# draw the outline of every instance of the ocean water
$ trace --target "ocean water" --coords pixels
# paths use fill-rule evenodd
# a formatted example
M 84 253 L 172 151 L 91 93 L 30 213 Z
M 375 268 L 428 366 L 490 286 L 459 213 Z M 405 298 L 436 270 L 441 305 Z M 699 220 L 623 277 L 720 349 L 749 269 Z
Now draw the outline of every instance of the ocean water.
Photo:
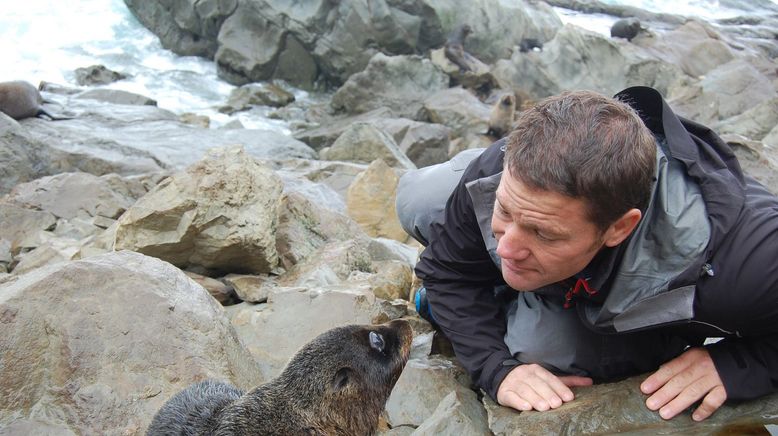
M 220 113 L 214 109 L 225 102 L 234 86 L 218 79 L 214 62 L 200 58 L 178 56 L 163 48 L 156 36 L 142 26 L 131 14 L 122 0 L 0 0 L 0 52 L 4 55 L 0 67 L 0 81 L 24 79 L 37 85 L 41 80 L 76 87 L 75 68 L 99 64 L 132 76 L 107 87 L 135 92 L 156 99 L 159 106 L 177 113 L 191 112 L 211 116 L 213 128 L 232 120 L 229 116 Z M 628 4 L 657 12 L 665 12 L 698 17 L 707 20 L 743 15 L 764 13 L 765 5 L 773 7 L 778 0 L 693 0 L 689 1 L 667 0 L 605 0 L 613 3 Z M 288 126 L 283 121 L 268 119 L 270 109 L 258 108 L 235 115 L 246 127 L 268 129 L 289 133 Z M 603 15 L 584 15 L 557 9 L 563 22 L 571 22 L 587 29 L 606 34 L 615 18 Z M 310 98 L 306 92 L 290 88 L 298 99 Z
M 235 86 L 217 78 L 215 62 L 192 56 L 179 56 L 163 48 L 157 37 L 139 23 L 121 0 L 76 0 L 72 1 L 50 0 L 0 0 L 0 51 L 4 58 L 0 68 L 0 81 L 24 79 L 36 85 L 42 81 L 77 87 L 74 69 L 99 64 L 132 77 L 111 84 L 106 87 L 138 93 L 156 99 L 159 107 L 178 113 L 191 112 L 210 116 L 214 128 L 234 119 L 214 109 L 224 103 Z M 267 118 L 268 109 L 259 108 L 234 115 L 248 128 L 267 129 L 290 133 L 284 122 Z M 300 90 L 293 90 L 297 98 L 305 98 L 307 94 Z

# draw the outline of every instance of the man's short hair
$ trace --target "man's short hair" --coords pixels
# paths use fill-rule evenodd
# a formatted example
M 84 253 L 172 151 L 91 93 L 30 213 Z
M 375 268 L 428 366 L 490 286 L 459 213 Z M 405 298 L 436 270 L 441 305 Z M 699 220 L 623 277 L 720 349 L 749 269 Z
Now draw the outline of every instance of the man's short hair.
M 520 115 L 507 141 L 505 156 L 505 168 L 510 175 L 533 188 L 552 191 L 584 200 L 587 205 L 590 219 L 602 232 L 631 208 L 646 209 L 649 203 L 656 169 L 656 147 L 655 138 L 634 110 L 623 102 L 588 91 L 564 92 L 543 100 Z

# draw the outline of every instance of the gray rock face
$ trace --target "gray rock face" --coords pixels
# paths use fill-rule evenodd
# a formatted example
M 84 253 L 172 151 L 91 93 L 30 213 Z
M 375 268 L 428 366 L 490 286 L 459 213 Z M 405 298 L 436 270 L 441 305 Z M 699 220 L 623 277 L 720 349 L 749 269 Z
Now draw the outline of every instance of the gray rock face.
M 75 95 L 74 98 L 81 99 L 92 99 L 115 104 L 128 105 L 137 105 L 156 106 L 157 102 L 151 98 L 130 92 L 120 90 L 108 89 L 91 89 Z
M 216 37 L 223 21 L 237 9 L 238 0 L 207 0 L 203 1 L 185 0 L 178 2 L 150 2 L 142 0 L 125 0 L 125 4 L 144 26 L 152 30 L 159 36 L 163 46 L 181 55 L 193 55 L 212 58 L 216 52 Z
M 213 59 L 217 62 L 219 75 L 232 83 L 239 84 L 280 78 L 300 87 L 311 88 L 318 79 L 337 85 L 344 83 L 351 75 L 364 69 L 370 59 L 379 52 L 394 55 L 421 54 L 444 43 L 446 35 L 463 22 L 468 22 L 475 31 L 468 45 L 468 50 L 484 61 L 491 62 L 505 56 L 517 41 L 529 37 L 544 41 L 551 39 L 562 23 L 551 8 L 543 3 L 509 4 L 495 0 L 462 1 L 418 0 L 394 0 L 334 2 L 323 0 L 310 0 L 304 4 L 278 0 L 237 0 L 185 1 L 160 4 L 131 0 L 124 1 L 144 25 L 160 37 L 164 46 L 181 55 L 197 55 Z
M 267 273 L 277 266 L 278 257 L 274 242 L 282 187 L 281 182 L 275 173 L 246 154 L 240 146 L 212 150 L 208 156 L 185 171 L 164 180 L 120 217 L 116 231 L 115 246 L 117 250 L 128 249 L 163 259 L 181 267 L 196 266 L 226 272 Z
M 279 210 L 279 222 L 276 237 L 276 247 L 279 254 L 281 264 L 284 268 L 288 269 L 315 254 L 330 241 L 343 241 L 356 238 L 367 238 L 357 223 L 347 216 L 324 208 L 297 193 L 291 193 L 283 196 Z
M 711 26 L 698 21 L 690 20 L 677 28 L 667 32 L 644 38 L 636 38 L 633 42 L 653 56 L 669 64 L 680 66 L 683 72 L 695 78 L 706 74 L 717 67 L 734 59 L 735 55 L 732 49 L 725 42 L 723 37 Z
M 32 210 L 10 202 L 0 202 L 0 239 L 6 240 L 13 244 L 16 248 L 29 248 L 36 247 L 41 244 L 40 233 L 41 231 L 53 229 L 57 221 L 55 216 L 48 212 Z
M 321 150 L 319 154 L 323 160 L 340 160 L 368 164 L 377 159 L 381 159 L 390 166 L 405 169 L 415 169 L 416 167 L 402 151 L 392 137 L 382 130 L 370 124 L 364 123 L 356 123 L 349 128 L 328 148 Z
M 488 123 L 492 107 L 483 103 L 472 93 L 465 89 L 457 87 L 442 90 L 425 99 L 422 112 L 423 118 L 433 123 L 449 126 L 454 136 L 462 136 L 469 132 L 485 133 L 488 129 Z
M 391 118 L 396 117 L 388 107 L 382 107 L 365 113 L 352 116 L 348 116 L 332 119 L 328 119 L 318 126 L 305 129 L 294 134 L 295 138 L 308 144 L 313 148 L 317 150 L 328 147 L 334 143 L 337 138 L 343 134 L 353 124 L 361 122 L 375 124 L 387 118 Z
M 18 184 L 29 181 L 42 176 L 53 174 L 52 160 L 56 154 L 50 147 L 35 139 L 13 119 L 0 112 L 0 194 L 5 194 Z
M 391 109 L 395 114 L 408 118 L 415 119 L 420 108 L 420 101 L 438 91 L 448 88 L 448 76 L 432 64 L 429 60 L 416 56 L 389 56 L 379 53 L 371 59 L 365 70 L 351 76 L 346 82 L 332 97 L 332 107 L 350 114 L 362 113 L 385 106 Z
M 732 133 L 741 135 L 754 140 L 763 140 L 778 123 L 778 97 L 775 97 L 746 110 L 742 113 L 731 117 L 718 124 L 716 131 L 720 134 Z M 765 141 L 765 144 L 772 147 L 778 147 L 778 142 L 771 142 Z
M 754 66 L 743 60 L 734 60 L 712 70 L 695 86 L 684 89 L 682 93 L 677 94 L 670 102 L 679 114 L 705 125 L 713 125 L 720 121 L 740 114 L 753 107 L 777 97 L 776 89 L 769 79 L 759 72 Z
M 114 172 L 124 175 L 154 172 L 164 168 L 183 168 L 199 160 L 209 148 L 241 143 L 253 157 L 273 159 L 300 158 L 315 158 L 316 154 L 311 148 L 299 141 L 275 131 L 251 129 L 226 130 L 204 129 L 183 123 L 172 112 L 152 106 L 116 104 L 67 96 L 61 102 L 74 118 L 66 121 L 50 122 L 38 119 L 23 120 L 31 140 L 55 146 L 64 157 L 58 157 L 57 165 L 64 168 L 57 172 L 72 168 L 98 175 Z
M 281 78 L 301 87 L 310 87 L 318 76 L 335 84 L 343 83 L 352 74 L 362 70 L 372 56 L 380 51 L 396 54 L 420 53 L 443 40 L 438 19 L 422 1 L 399 2 L 359 0 L 345 3 L 317 0 L 306 2 L 304 7 L 281 0 L 255 0 L 243 3 L 224 23 L 218 37 L 219 48 L 215 58 L 221 75 L 235 83 Z
M 336 287 L 279 287 L 269 292 L 267 303 L 256 305 L 244 303 L 227 307 L 227 311 L 233 325 L 248 349 L 255 358 L 265 378 L 272 378 L 280 372 L 297 349 L 321 333 L 336 326 L 348 324 L 370 324 L 375 316 L 375 297 L 366 290 L 359 290 L 342 286 Z
M 631 85 L 645 85 L 654 87 L 665 95 L 684 76 L 680 68 L 661 61 L 633 44 L 608 38 L 567 24 L 552 40 L 545 44 L 542 53 L 514 53 L 510 61 L 504 60 L 498 61 L 493 70 L 496 77 L 535 98 L 541 98 L 559 93 L 565 90 L 588 89 L 610 96 Z
M 59 218 L 69 219 L 78 217 L 89 218 L 99 216 L 113 219 L 117 218 L 141 196 L 147 192 L 139 180 L 125 180 L 115 174 L 111 174 L 99 177 L 87 173 L 75 172 L 45 177 L 23 184 L 18 185 L 9 195 L 9 199 L 15 203 L 33 209 L 44 210 Z
M 468 390 L 452 391 L 439 404 L 430 418 L 426 419 L 411 435 L 418 436 L 455 435 L 490 436 L 493 434 L 487 429 L 487 417 L 484 409 L 474 392 Z
M 390 118 L 375 121 L 375 125 L 393 136 L 400 149 L 418 168 L 442 162 L 448 159 L 448 151 L 452 129 L 442 124 L 420 122 L 402 118 Z
M 262 381 L 257 368 L 236 337 L 220 306 L 206 291 L 169 264 L 137 253 L 119 252 L 38 270 L 0 285 L 0 313 L 2 317 L 3 332 L 0 339 L 0 426 L 5 434 L 142 434 L 157 409 L 172 395 L 192 382 L 207 378 L 225 379 L 246 389 Z
M 453 391 L 465 396 L 469 388 L 456 380 L 464 375 L 464 370 L 454 362 L 440 357 L 409 360 L 403 372 L 398 380 L 386 405 L 387 421 L 392 426 L 407 425 L 420 426 L 433 415 L 443 399 Z

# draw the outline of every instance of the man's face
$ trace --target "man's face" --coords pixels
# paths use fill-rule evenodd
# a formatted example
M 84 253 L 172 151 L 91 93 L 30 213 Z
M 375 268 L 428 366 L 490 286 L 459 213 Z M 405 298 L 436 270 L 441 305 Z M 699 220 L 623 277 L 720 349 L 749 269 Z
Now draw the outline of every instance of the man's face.
M 531 291 L 567 278 L 581 271 L 591 260 L 603 245 L 603 234 L 587 217 L 584 201 L 550 191 L 533 189 L 511 176 L 506 169 L 499 184 L 492 220 L 492 229 L 498 242 L 497 253 L 501 258 L 502 275 L 509 286 L 520 291 Z

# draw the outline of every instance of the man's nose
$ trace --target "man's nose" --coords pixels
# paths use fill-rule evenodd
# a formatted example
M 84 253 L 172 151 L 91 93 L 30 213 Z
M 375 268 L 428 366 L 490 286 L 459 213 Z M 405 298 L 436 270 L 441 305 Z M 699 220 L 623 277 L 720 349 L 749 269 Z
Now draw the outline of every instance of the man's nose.
M 504 227 L 504 232 L 498 240 L 498 244 L 496 252 L 501 258 L 516 260 L 523 260 L 530 256 L 530 251 L 527 242 L 526 236 L 515 223 L 511 223 Z

